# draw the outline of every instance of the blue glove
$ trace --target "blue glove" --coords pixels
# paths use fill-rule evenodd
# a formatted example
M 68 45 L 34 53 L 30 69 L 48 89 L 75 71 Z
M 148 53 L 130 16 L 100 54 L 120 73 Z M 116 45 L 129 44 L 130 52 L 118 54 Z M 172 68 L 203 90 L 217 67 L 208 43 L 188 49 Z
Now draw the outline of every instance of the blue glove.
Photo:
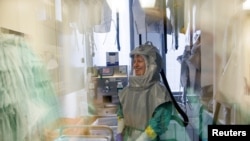
M 118 133 L 116 136 L 116 141 L 123 141 L 123 138 L 121 133 Z

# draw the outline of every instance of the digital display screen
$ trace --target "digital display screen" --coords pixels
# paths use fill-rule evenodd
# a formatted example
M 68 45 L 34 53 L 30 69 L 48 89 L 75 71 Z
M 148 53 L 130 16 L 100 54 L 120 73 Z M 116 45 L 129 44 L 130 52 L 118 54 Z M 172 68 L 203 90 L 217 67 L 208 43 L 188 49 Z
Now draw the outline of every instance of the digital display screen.
M 105 67 L 101 69 L 101 72 L 103 76 L 109 76 L 113 75 L 114 71 L 113 72 L 113 68 L 109 67 Z
M 102 68 L 102 74 L 110 74 L 111 72 L 110 68 Z

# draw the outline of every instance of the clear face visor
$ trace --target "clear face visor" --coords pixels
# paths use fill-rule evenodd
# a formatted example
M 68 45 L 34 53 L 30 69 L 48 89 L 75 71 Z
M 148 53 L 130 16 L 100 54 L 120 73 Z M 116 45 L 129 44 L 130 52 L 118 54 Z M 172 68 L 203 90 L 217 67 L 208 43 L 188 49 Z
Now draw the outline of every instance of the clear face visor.
M 135 54 L 131 56 L 132 60 L 132 68 L 133 76 L 142 76 L 146 74 L 148 65 L 146 64 L 148 64 L 147 57 L 145 55 L 139 54 Z

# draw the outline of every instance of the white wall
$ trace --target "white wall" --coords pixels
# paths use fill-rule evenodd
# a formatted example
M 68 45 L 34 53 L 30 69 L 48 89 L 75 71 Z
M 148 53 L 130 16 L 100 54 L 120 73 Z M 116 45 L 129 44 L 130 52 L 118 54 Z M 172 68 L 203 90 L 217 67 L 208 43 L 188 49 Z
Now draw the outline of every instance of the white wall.
M 114 0 L 109 2 L 113 2 L 113 6 L 112 4 L 110 5 L 112 9 L 112 17 L 113 21 L 111 25 L 111 31 L 107 33 L 95 33 L 94 36 L 96 46 L 95 47 L 95 55 L 93 58 L 93 65 L 96 66 L 106 66 L 106 52 L 119 52 L 119 65 L 129 65 L 130 63 L 129 57 L 130 49 L 130 31 L 128 5 L 129 7 L 129 1 L 127 0 L 121 0 L 119 1 L 119 5 L 114 5 Z M 120 52 L 117 48 L 116 33 L 116 8 L 119 7 L 119 24 L 120 30 L 119 28 L 120 35 L 119 33 L 120 39 L 119 37 L 120 43 L 120 48 L 121 48 Z

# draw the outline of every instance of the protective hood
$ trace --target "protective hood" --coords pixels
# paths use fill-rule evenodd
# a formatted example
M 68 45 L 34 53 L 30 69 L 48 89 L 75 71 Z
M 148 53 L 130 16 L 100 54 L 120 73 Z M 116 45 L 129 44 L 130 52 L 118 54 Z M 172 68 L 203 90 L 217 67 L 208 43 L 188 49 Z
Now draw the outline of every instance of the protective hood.
M 137 47 L 130 53 L 130 56 L 132 59 L 135 54 L 136 54 L 144 56 L 144 57 L 146 64 L 146 71 L 144 75 L 142 76 L 130 76 L 129 82 L 129 86 L 132 87 L 142 87 L 146 88 L 150 86 L 161 79 L 159 74 L 161 70 L 162 66 L 162 60 L 158 49 L 156 48 L 158 47 L 153 46 L 152 42 L 146 42 L 146 43 Z
M 162 66 L 162 62 L 160 54 L 158 49 L 154 46 L 153 46 L 151 42 L 146 42 L 145 44 L 141 45 L 133 50 L 130 55 L 132 57 L 137 54 L 144 56 L 146 63 L 146 71 L 144 75 L 140 76 L 133 76 L 135 75 L 129 77 L 129 84 L 123 90 L 119 92 L 119 99 L 123 109 L 125 126 L 131 127 L 138 130 L 143 131 L 146 127 L 156 108 L 160 105 L 171 100 L 169 93 L 164 85 L 160 82 L 160 73 Z

